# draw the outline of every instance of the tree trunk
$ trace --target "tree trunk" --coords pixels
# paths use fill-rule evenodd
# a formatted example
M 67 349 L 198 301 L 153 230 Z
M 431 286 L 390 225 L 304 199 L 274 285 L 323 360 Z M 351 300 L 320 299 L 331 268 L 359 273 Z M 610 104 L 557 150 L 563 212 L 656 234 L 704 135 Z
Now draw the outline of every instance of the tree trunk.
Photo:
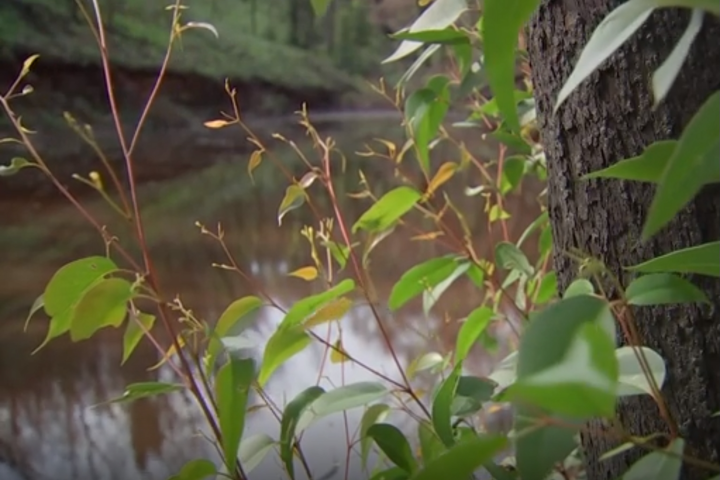
M 614 180 L 579 181 L 580 176 L 641 153 L 645 146 L 660 139 L 678 138 L 684 126 L 711 93 L 720 87 L 720 30 L 716 19 L 706 15 L 705 25 L 667 99 L 658 109 L 652 112 L 651 74 L 668 55 L 687 25 L 690 11 L 664 10 L 655 12 L 646 25 L 575 91 L 555 115 L 553 109 L 557 95 L 596 26 L 621 1 L 595 0 L 544 0 L 530 23 L 528 44 L 540 131 L 547 157 L 549 177 L 549 211 L 555 247 L 554 263 L 561 293 L 576 276 L 578 266 L 563 253 L 577 248 L 599 259 L 627 285 L 630 276 L 621 269 L 666 252 L 720 239 L 720 188 L 706 188 L 668 227 L 646 243 L 640 243 L 640 234 L 653 191 L 652 185 Z M 720 409 L 720 281 L 700 276 L 690 279 L 707 293 L 714 304 L 711 308 L 693 305 L 635 309 L 636 321 L 642 342 L 665 357 L 669 374 L 662 392 L 687 444 L 686 454 L 717 463 L 720 458 L 720 418 L 710 416 Z M 603 422 L 592 421 L 582 434 L 589 480 L 618 479 L 643 452 L 636 449 L 601 462 L 598 457 L 620 443 L 615 432 Z M 619 404 L 619 417 L 626 430 L 637 436 L 667 431 L 650 396 L 628 398 Z M 711 472 L 685 468 L 682 478 L 707 479 Z

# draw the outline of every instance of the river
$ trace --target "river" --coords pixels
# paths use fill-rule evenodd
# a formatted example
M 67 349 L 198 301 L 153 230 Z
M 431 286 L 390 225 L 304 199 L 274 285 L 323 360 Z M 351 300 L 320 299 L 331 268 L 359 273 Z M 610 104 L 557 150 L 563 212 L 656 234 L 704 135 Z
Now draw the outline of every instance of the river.
M 55 270 L 69 260 L 105 251 L 99 236 L 64 201 L 14 197 L 0 202 L 0 268 L 0 464 L 0 480 L 11 479 L 11 470 L 26 480 L 111 479 L 165 480 L 190 459 L 217 456 L 199 432 L 204 426 L 192 399 L 180 393 L 127 404 L 93 407 L 122 393 L 127 383 L 173 379 L 167 367 L 147 371 L 161 357 L 149 344 L 143 342 L 131 359 L 121 368 L 122 330 L 108 329 L 91 340 L 75 344 L 62 337 L 31 356 L 46 334 L 47 320 L 38 314 L 24 333 L 23 324 L 29 307 Z M 214 320 L 231 301 L 254 292 L 238 275 L 211 267 L 226 260 L 218 244 L 198 231 L 196 220 L 212 228 L 222 222 L 228 247 L 244 270 L 284 307 L 318 290 L 318 286 L 286 275 L 309 262 L 308 248 L 299 228 L 312 218 L 302 209 L 290 213 L 279 227 L 276 214 L 286 183 L 268 161 L 257 170 L 254 184 L 247 179 L 247 155 L 185 148 L 177 152 L 163 152 L 164 158 L 182 157 L 183 163 L 200 162 L 194 171 L 178 171 L 170 178 L 141 185 L 140 194 L 148 236 L 164 293 L 170 298 L 176 294 L 200 317 Z M 381 309 L 393 349 L 404 366 L 427 351 L 447 352 L 452 347 L 461 319 L 482 301 L 482 294 L 469 283 L 459 282 L 447 291 L 428 317 L 418 301 L 393 314 Z M 317 380 L 322 363 L 323 387 L 377 379 L 357 365 L 324 362 L 325 347 L 315 343 L 279 369 L 266 388 L 270 396 L 281 405 Z M 384 240 L 372 254 L 372 279 L 383 302 L 400 275 L 419 262 L 447 252 L 432 242 L 411 241 L 402 232 Z M 325 124 L 323 134 L 334 136 L 350 162 L 362 163 L 374 188 L 386 189 L 396 184 L 391 169 L 353 154 L 378 135 L 401 142 L 402 132 L 396 120 L 383 120 L 359 127 L 357 122 Z M 304 435 L 302 446 L 316 477 L 344 479 L 347 448 L 342 414 L 313 424 Z M 358 305 L 341 321 L 343 348 L 392 378 L 399 378 L 392 357 L 367 306 Z M 463 176 L 453 188 L 473 230 L 477 251 L 488 258 L 500 235 L 498 227 L 488 231 L 483 199 L 464 197 L 462 187 L 476 180 Z M 532 190 L 510 197 L 505 209 L 516 214 L 508 221 L 511 238 L 516 239 L 538 213 Z M 475 348 L 467 367 L 475 375 L 489 374 L 494 363 L 508 351 L 511 336 L 505 328 L 497 330 L 498 349 Z M 270 308 L 261 310 L 250 331 L 258 352 L 282 316 Z M 245 435 L 264 432 L 277 439 L 280 425 L 262 408 L 249 414 Z M 129 234 L 105 205 L 84 195 L 87 207 L 123 241 Z M 272 451 L 250 478 L 285 479 L 277 454 Z M 463 130 L 458 133 L 471 149 L 488 159 L 492 152 L 475 131 Z M 344 199 L 341 207 L 351 222 L 370 205 L 367 200 Z M 336 187 L 341 194 L 359 190 L 357 173 L 338 176 Z M 433 155 L 446 161 L 457 157 L 455 146 L 440 144 Z M 352 452 L 349 478 L 362 478 L 357 452 Z M 363 409 L 348 412 L 351 436 L 355 430 Z M 391 418 L 414 433 L 410 416 L 399 414 Z M 428 388 L 437 377 L 424 373 L 416 379 L 421 388 Z M 292 151 L 275 143 L 280 160 L 291 162 Z M 329 334 L 325 326 L 316 329 L 319 335 Z M 334 329 L 327 337 L 334 341 L 338 334 Z M 299 144 L 304 151 L 311 152 L 308 143 Z M 137 160 L 140 169 L 146 159 Z

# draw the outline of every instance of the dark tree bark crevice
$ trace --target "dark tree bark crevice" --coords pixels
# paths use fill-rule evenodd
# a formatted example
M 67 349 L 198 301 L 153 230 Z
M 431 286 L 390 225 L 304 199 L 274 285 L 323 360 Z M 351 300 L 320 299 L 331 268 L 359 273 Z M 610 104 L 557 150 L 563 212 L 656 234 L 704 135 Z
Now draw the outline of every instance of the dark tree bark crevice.
M 549 211 L 555 245 L 554 264 L 562 292 L 577 275 L 577 265 L 563 252 L 578 248 L 599 259 L 627 285 L 632 276 L 622 268 L 674 250 L 720 239 L 720 188 L 707 188 L 668 226 L 647 243 L 640 242 L 641 229 L 654 191 L 651 185 L 613 180 L 579 181 L 580 176 L 641 153 L 646 145 L 658 140 L 678 137 L 696 110 L 720 84 L 720 29 L 716 20 L 706 15 L 704 28 L 696 40 L 681 73 L 664 103 L 652 110 L 651 78 L 653 73 L 670 52 L 687 25 L 689 11 L 663 10 L 655 12 L 646 25 L 577 89 L 555 115 L 553 109 L 558 93 L 597 24 L 622 1 L 592 0 L 545 0 L 530 23 L 528 44 L 540 130 L 548 161 Z M 714 303 L 712 307 L 689 305 L 635 309 L 635 319 L 643 343 L 659 352 L 666 360 L 669 375 L 662 391 L 688 445 L 686 453 L 717 463 L 720 459 L 720 419 L 710 417 L 720 407 L 720 283 L 714 278 L 692 277 Z M 618 445 L 618 440 L 603 422 L 591 422 L 582 436 L 590 480 L 619 478 L 642 453 L 639 448 L 599 463 L 599 455 Z M 621 402 L 619 416 L 627 430 L 636 436 L 667 430 L 652 399 L 648 397 L 633 397 Z M 682 478 L 703 479 L 711 474 L 687 468 Z

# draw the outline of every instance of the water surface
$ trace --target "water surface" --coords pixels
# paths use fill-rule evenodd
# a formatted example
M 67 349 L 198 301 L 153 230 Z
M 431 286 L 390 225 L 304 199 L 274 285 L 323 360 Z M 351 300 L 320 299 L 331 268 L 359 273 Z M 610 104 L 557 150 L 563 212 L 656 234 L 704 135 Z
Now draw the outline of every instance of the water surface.
M 29 355 L 43 340 L 48 321 L 39 314 L 23 333 L 27 309 L 56 269 L 69 260 L 105 251 L 101 240 L 64 201 L 36 202 L 31 198 L 0 201 L 3 226 L 0 238 L 2 276 L 0 287 L 0 460 L 24 473 L 27 479 L 162 480 L 177 472 L 186 461 L 199 457 L 218 458 L 201 433 L 206 429 L 192 398 L 182 393 L 125 404 L 90 408 L 122 393 L 126 384 L 144 381 L 174 381 L 168 367 L 147 371 L 161 357 L 150 344 L 143 342 L 129 362 L 120 368 L 122 331 L 106 330 L 91 340 L 72 345 L 67 338 L 57 339 L 35 355 Z M 226 243 L 242 270 L 286 309 L 302 297 L 321 291 L 321 286 L 287 276 L 290 271 L 309 264 L 307 241 L 299 234 L 303 224 L 313 221 L 307 209 L 291 212 L 279 227 L 275 216 L 286 183 L 267 161 L 256 174 L 255 185 L 247 180 L 247 155 L 213 152 L 209 160 L 202 150 L 184 149 L 175 156 L 196 155 L 197 161 L 213 165 L 161 182 L 143 185 L 141 194 L 150 244 L 165 296 L 177 296 L 197 315 L 212 322 L 233 299 L 256 293 L 238 274 L 212 268 L 212 263 L 227 263 L 221 247 L 210 238 L 200 235 L 194 222 L 199 221 L 213 229 L 220 221 L 226 233 Z M 408 240 L 412 232 L 401 231 L 383 241 L 372 254 L 371 273 L 384 326 L 398 360 L 406 367 L 416 356 L 429 351 L 447 352 L 453 345 L 460 320 L 481 303 L 483 294 L 468 282 L 456 282 L 427 317 L 418 300 L 393 315 L 383 306 L 393 285 L 407 269 L 421 261 L 448 252 L 438 244 Z M 317 342 L 276 371 L 266 391 L 279 406 L 318 380 L 323 387 L 378 379 L 358 365 L 328 363 L 326 347 Z M 344 349 L 377 371 L 400 381 L 392 355 L 366 302 L 357 297 L 356 305 L 337 327 L 318 326 L 315 332 L 333 342 L 341 336 Z M 347 449 L 343 415 L 338 415 L 316 423 L 305 432 L 302 445 L 315 477 L 344 478 Z M 402 143 L 397 122 L 375 123 L 362 132 L 355 123 L 327 128 L 354 165 L 361 164 L 376 192 L 398 185 L 390 168 L 376 160 L 364 160 L 352 154 L 381 133 Z M 451 184 L 472 228 L 477 251 L 487 259 L 502 233 L 498 227 L 488 230 L 482 197 L 464 198 L 462 187 L 477 180 L 466 176 Z M 506 209 L 516 214 L 508 221 L 510 237 L 516 239 L 538 213 L 532 190 L 510 197 Z M 497 326 L 498 348 L 492 352 L 477 346 L 467 366 L 476 376 L 489 373 L 494 362 L 505 354 L 512 338 L 507 327 Z M 255 318 L 249 334 L 258 347 L 249 354 L 260 358 L 263 344 L 283 317 L 280 311 L 264 307 Z M 277 439 L 280 426 L 266 408 L 249 414 L 245 435 L 263 432 Z M 123 241 L 131 234 L 108 208 L 85 199 L 90 209 Z M 276 453 L 271 452 L 250 478 L 285 478 Z M 342 199 L 342 209 L 351 223 L 369 206 L 368 200 Z M 335 182 L 339 193 L 359 191 L 358 176 L 351 168 Z M 471 131 L 463 140 L 487 159 L 493 152 Z M 458 158 L 453 145 L 440 145 L 433 154 L 444 161 Z M 402 427 L 414 431 L 413 419 L 400 412 L 391 418 Z M 357 451 L 351 452 L 350 478 L 361 478 Z M 348 412 L 350 435 L 354 435 L 362 409 Z M 432 388 L 432 375 L 420 375 L 414 382 L 421 389 Z M 292 162 L 289 149 L 277 148 L 281 159 Z M 329 205 L 320 194 L 317 206 L 329 215 Z M 295 160 L 293 170 L 298 177 L 304 170 Z M 305 476 L 297 466 L 298 478 Z

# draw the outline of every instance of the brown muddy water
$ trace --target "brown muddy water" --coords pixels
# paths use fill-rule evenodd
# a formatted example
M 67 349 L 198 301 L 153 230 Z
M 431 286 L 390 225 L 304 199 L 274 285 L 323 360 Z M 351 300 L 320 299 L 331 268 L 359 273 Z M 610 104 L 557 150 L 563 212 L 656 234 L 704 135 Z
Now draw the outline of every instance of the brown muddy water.
M 32 356 L 47 331 L 47 319 L 38 314 L 25 333 L 22 328 L 29 307 L 55 270 L 70 259 L 104 253 L 102 241 L 63 200 L 36 202 L 30 197 L 0 202 L 0 479 L 164 480 L 178 471 L 186 461 L 201 457 L 217 459 L 216 452 L 203 436 L 206 429 L 196 405 L 188 395 L 176 394 L 119 405 L 91 407 L 121 394 L 128 383 L 147 381 L 174 381 L 170 369 L 147 370 L 161 358 L 151 345 L 143 343 L 125 365 L 120 367 L 122 330 L 106 330 L 92 340 L 74 344 L 62 337 Z M 201 318 L 214 320 L 231 301 L 254 292 L 238 275 L 210 267 L 213 262 L 226 262 L 221 249 L 212 239 L 200 235 L 194 223 L 199 220 L 212 229 L 219 221 L 225 229 L 227 246 L 243 269 L 279 303 L 287 307 L 302 297 L 319 292 L 319 286 L 286 275 L 309 262 L 307 243 L 299 233 L 303 222 L 312 221 L 305 210 L 291 212 L 280 227 L 275 216 L 285 185 L 281 175 L 267 162 L 257 171 L 255 186 L 247 180 L 247 158 L 229 152 L 214 160 L 188 148 L 174 156 L 197 155 L 197 162 L 214 165 L 140 188 L 151 249 L 166 298 L 176 295 Z M 428 317 L 417 300 L 394 315 L 380 308 L 392 347 L 403 366 L 427 351 L 447 352 L 453 345 L 460 320 L 482 301 L 482 293 L 468 283 L 458 282 L 445 293 Z M 317 381 L 324 387 L 378 379 L 357 365 L 329 363 L 322 344 L 314 344 L 280 368 L 267 386 L 267 393 L 280 406 Z M 399 380 L 399 373 L 367 305 L 360 303 L 335 327 L 318 326 L 315 332 L 334 341 L 341 335 L 345 349 L 373 368 Z M 448 252 L 441 246 L 426 242 L 410 242 L 406 231 L 385 239 L 374 252 L 370 273 L 382 304 L 400 275 L 418 262 Z M 339 414 L 314 424 L 304 433 L 302 445 L 315 479 L 344 479 L 348 449 L 343 416 Z M 495 242 L 503 238 L 499 226 L 488 230 L 483 198 L 463 196 L 463 188 L 478 179 L 460 178 L 452 189 L 473 230 L 477 251 L 489 259 Z M 402 134 L 395 121 L 376 125 L 360 134 L 356 125 L 335 125 L 323 134 L 334 136 L 351 163 L 370 162 L 352 154 L 377 135 L 399 139 Z M 514 214 L 508 223 L 510 237 L 515 240 L 538 214 L 534 190 L 510 197 L 505 208 Z M 513 335 L 501 324 L 495 333 L 499 347 L 492 352 L 477 346 L 466 368 L 471 374 L 489 374 L 494 363 L 507 353 Z M 258 314 L 248 335 L 257 345 L 250 354 L 261 359 L 262 346 L 283 315 L 267 307 Z M 265 408 L 249 414 L 244 435 L 264 433 L 278 439 L 279 423 Z M 84 196 L 84 202 L 122 242 L 130 234 L 105 206 Z M 274 451 L 250 475 L 251 479 L 286 478 Z M 361 163 L 373 172 L 368 179 L 378 192 L 396 185 L 391 169 Z M 474 132 L 462 131 L 463 139 L 482 158 L 491 158 L 492 151 Z M 345 199 L 341 206 L 351 222 L 369 206 L 368 200 Z M 356 172 L 338 176 L 336 187 L 340 193 L 360 190 Z M 368 478 L 360 469 L 358 448 L 351 451 L 348 479 Z M 458 159 L 456 147 L 442 144 L 433 153 L 441 161 Z M 390 418 L 413 435 L 415 421 L 402 411 Z M 349 436 L 354 436 L 363 409 L 348 411 Z M 438 377 L 421 373 L 413 383 L 428 391 Z M 329 203 L 319 199 L 318 206 L 329 214 Z M 288 159 L 291 152 L 279 148 L 279 158 Z M 305 474 L 298 468 L 297 479 Z M 300 145 L 309 154 L 309 145 Z

